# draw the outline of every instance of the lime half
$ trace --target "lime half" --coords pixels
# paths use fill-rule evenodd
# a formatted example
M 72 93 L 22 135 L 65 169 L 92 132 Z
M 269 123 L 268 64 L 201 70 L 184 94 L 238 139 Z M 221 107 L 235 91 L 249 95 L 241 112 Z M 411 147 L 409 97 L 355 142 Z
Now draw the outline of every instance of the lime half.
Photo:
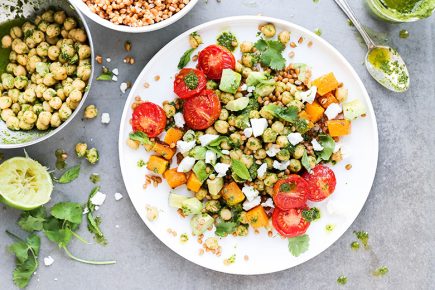
M 40 206 L 48 202 L 50 198 L 53 188 L 52 179 L 46 168 L 36 161 L 29 158 L 19 157 L 14 157 L 3 162 L 0 166 L 0 201 L 14 208 L 22 210 L 30 210 Z

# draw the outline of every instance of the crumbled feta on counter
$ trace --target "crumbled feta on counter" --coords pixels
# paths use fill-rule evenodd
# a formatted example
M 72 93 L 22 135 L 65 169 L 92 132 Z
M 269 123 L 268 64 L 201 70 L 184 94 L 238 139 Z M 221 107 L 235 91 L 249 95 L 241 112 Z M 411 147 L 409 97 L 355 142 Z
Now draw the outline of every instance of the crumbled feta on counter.
M 110 114 L 108 113 L 103 113 L 101 117 L 101 123 L 105 124 L 109 124 L 110 122 Z
M 100 206 L 103 204 L 106 198 L 106 194 L 102 193 L 103 192 L 98 191 L 90 200 L 93 205 Z

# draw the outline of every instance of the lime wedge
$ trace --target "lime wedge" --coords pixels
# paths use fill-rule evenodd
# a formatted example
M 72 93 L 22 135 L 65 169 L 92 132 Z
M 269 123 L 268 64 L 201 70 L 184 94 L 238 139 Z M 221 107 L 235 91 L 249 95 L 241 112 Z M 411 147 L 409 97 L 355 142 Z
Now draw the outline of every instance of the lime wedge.
M 30 210 L 40 206 L 48 202 L 50 198 L 53 188 L 52 179 L 46 168 L 36 161 L 29 158 L 19 157 L 15 157 L 3 162 L 0 166 L 0 201 L 14 208 L 22 210 Z

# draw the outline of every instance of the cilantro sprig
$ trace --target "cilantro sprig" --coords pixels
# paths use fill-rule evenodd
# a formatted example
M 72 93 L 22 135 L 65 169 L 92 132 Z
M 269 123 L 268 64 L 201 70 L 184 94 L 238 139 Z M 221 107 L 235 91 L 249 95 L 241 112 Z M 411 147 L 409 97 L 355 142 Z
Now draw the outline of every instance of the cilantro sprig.
M 88 224 L 88 229 L 90 233 L 94 234 L 94 240 L 98 243 L 103 245 L 107 245 L 107 241 L 105 237 L 100 228 L 101 221 L 101 217 L 97 216 L 98 217 L 94 217 L 93 213 L 95 210 L 95 206 L 91 201 L 92 197 L 99 191 L 100 187 L 96 186 L 98 187 L 93 188 L 89 196 L 87 204 L 88 212 L 86 215 Z
M 255 47 L 259 52 L 259 59 L 262 64 L 269 67 L 274 70 L 282 70 L 285 66 L 286 62 L 282 54 L 283 50 L 284 52 L 285 47 L 280 41 L 274 40 L 270 40 L 260 39 L 255 43 Z

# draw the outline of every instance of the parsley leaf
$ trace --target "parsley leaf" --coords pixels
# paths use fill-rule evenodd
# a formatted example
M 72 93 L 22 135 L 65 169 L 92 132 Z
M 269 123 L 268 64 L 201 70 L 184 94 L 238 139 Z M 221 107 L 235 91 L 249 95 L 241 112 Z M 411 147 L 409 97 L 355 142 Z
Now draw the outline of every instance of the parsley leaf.
M 294 106 L 286 107 L 281 106 L 273 104 L 265 105 L 262 109 L 271 114 L 275 117 L 280 118 L 284 120 L 289 122 L 293 122 L 298 119 L 298 108 Z
M 129 134 L 129 138 L 132 140 L 140 142 L 140 144 L 145 145 L 151 145 L 152 143 L 149 138 L 147 134 L 143 132 L 139 131 L 132 133 Z
M 330 136 L 329 135 L 321 134 L 318 138 L 319 143 L 321 144 L 324 149 L 323 150 L 319 152 L 318 157 L 321 161 L 322 160 L 328 161 L 331 156 L 333 152 L 335 147 L 335 143 L 334 139 Z
M 91 203 L 91 199 L 100 189 L 100 187 L 96 186 L 98 187 L 93 188 L 88 198 L 87 207 L 89 211 L 86 216 L 87 217 L 88 227 L 88 231 L 92 234 L 94 234 L 94 240 L 98 243 L 103 245 L 107 245 L 107 241 L 105 237 L 100 228 L 101 221 L 101 217 L 95 217 L 94 218 L 93 213 L 95 210 L 95 205 Z
M 302 212 L 302 216 L 306 221 L 311 222 L 320 219 L 321 216 L 320 213 L 319 209 L 315 207 L 314 207 L 307 210 L 303 210 Z
M 189 48 L 191 49 L 186 50 L 180 59 L 177 67 L 180 69 L 184 68 L 190 61 L 192 52 L 196 49 L 193 48 Z
M 235 222 L 221 222 L 216 225 L 216 229 L 215 233 L 217 236 L 224 237 L 228 235 L 229 234 L 233 233 L 237 225 Z
M 244 180 L 251 180 L 251 177 L 249 172 L 245 164 L 240 161 L 235 159 L 231 159 L 231 168 L 232 172 L 240 178 Z
M 368 232 L 362 231 L 354 231 L 354 233 L 357 238 L 357 239 L 361 241 L 365 249 L 366 247 L 366 250 L 369 246 L 368 244 L 369 236 Z
M 280 42 L 275 40 L 271 40 L 259 39 L 255 44 L 256 49 L 260 52 L 260 58 L 259 56 L 260 61 L 263 65 L 267 66 L 274 70 L 282 70 L 285 66 L 285 60 L 282 54 L 283 50 L 284 52 L 285 46 Z
M 69 183 L 78 178 L 80 173 L 80 165 L 76 165 L 68 169 L 58 178 L 54 178 L 54 181 L 58 183 L 64 184 Z
M 309 246 L 309 236 L 306 234 L 292 238 L 288 238 L 288 247 L 291 254 L 296 257 L 300 256 L 300 255 L 308 250 Z
M 46 214 L 45 209 L 44 207 L 39 207 L 30 211 L 23 211 L 18 221 L 18 226 L 19 224 L 20 228 L 27 232 L 40 231 L 43 229 L 43 222 L 44 222 L 46 218 Z
M 13 281 L 19 288 L 23 288 L 27 286 L 31 278 L 36 270 L 38 266 L 38 258 L 40 247 L 40 238 L 36 234 L 32 234 L 24 240 L 13 234 L 8 231 L 6 231 L 7 234 L 17 240 L 17 241 L 9 246 L 8 250 L 16 256 L 16 266 L 13 272 Z

